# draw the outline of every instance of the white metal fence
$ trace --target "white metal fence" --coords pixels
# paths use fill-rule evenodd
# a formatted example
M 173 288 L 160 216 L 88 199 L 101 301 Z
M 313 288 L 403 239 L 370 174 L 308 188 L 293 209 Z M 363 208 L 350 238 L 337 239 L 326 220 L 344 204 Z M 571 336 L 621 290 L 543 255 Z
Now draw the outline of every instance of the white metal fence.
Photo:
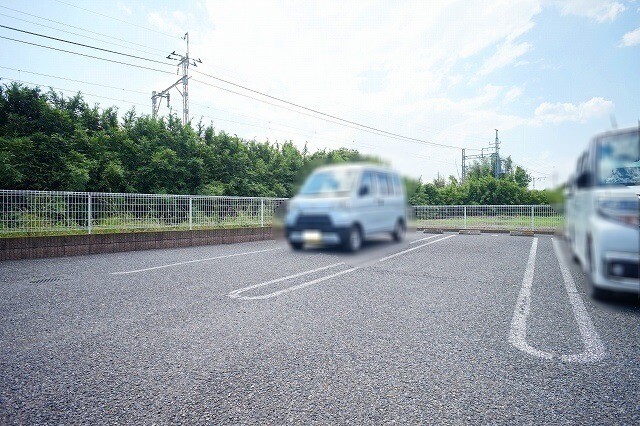
M 184 195 L 104 193 L 32 191 L 18 190 L 0 190 L 0 235 L 93 232 L 119 232 L 131 230 L 194 229 L 257 226 L 270 226 L 276 208 L 287 199 L 281 198 L 210 196 Z
M 549 205 L 459 205 L 455 206 L 450 205 L 446 206 L 415 206 L 414 210 L 417 227 L 433 227 L 445 229 L 480 229 L 513 230 L 551 231 L 561 228 L 563 224 L 563 216 L 557 212 Z
M 141 230 L 184 229 L 182 230 L 256 226 L 272 226 L 277 208 L 287 200 L 282 198 L 211 196 L 187 195 L 142 194 L 67 192 L 12 190 L 0 190 L 0 236 L 106 232 L 121 232 Z M 548 205 L 521 205 L 517 206 L 501 205 L 470 205 L 466 206 L 412 206 L 416 226 L 446 229 L 464 228 L 468 229 L 541 230 L 554 230 L 563 225 L 563 217 Z

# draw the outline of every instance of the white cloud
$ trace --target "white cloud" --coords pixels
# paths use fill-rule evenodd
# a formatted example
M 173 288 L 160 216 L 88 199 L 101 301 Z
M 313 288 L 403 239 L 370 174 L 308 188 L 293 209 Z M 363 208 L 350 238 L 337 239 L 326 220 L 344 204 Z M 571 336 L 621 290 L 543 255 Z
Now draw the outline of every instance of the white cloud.
M 130 16 L 131 14 L 132 16 L 132 9 L 123 3 L 122 2 L 118 2 L 117 5 L 118 10 L 119 10 L 123 13 Z
M 576 105 L 572 103 L 553 103 L 545 102 L 539 105 L 535 111 L 535 117 L 531 124 L 543 124 L 548 123 L 557 124 L 565 122 L 579 122 L 584 123 L 590 119 L 603 116 L 609 113 L 613 110 L 614 106 L 613 102 L 600 97 L 594 97 L 589 100 Z
M 636 29 L 625 34 L 624 35 L 622 39 L 621 44 L 623 46 L 634 46 L 640 44 L 640 27 Z
M 498 69 L 502 68 L 515 62 L 520 57 L 527 53 L 532 46 L 529 42 L 525 42 L 514 44 L 510 41 L 507 41 L 498 47 L 494 55 L 491 56 L 483 65 L 479 72 L 480 75 L 487 75 Z
M 585 16 L 600 23 L 615 20 L 620 14 L 626 10 L 626 6 L 622 3 L 612 0 L 560 0 L 556 2 L 560 9 L 562 14 L 569 15 L 574 15 Z
M 522 95 L 523 91 L 520 87 L 512 87 L 505 95 L 503 101 L 505 104 L 513 102 L 516 99 Z
M 186 21 L 187 17 L 185 13 L 179 10 L 177 10 L 172 13 L 172 17 L 181 24 L 184 24 Z
M 184 24 L 186 20 L 186 15 L 180 11 L 175 11 L 172 15 L 168 15 L 166 12 L 162 12 L 153 11 L 148 14 L 147 19 L 152 26 L 164 32 L 177 36 L 182 36 L 185 32 L 183 25 L 179 25 L 176 23 Z
M 442 143 L 474 148 L 485 146 L 495 127 L 507 132 L 511 129 L 554 124 L 568 119 L 556 117 L 562 112 L 543 105 L 537 113 L 519 114 L 504 112 L 508 105 L 523 96 L 523 88 L 486 84 L 471 92 L 467 83 L 480 68 L 485 76 L 500 68 L 529 59 L 526 55 L 534 46 L 522 36 L 534 27 L 534 19 L 541 10 L 539 0 L 503 0 L 470 2 L 461 0 L 437 0 L 426 2 L 405 3 L 325 1 L 321 2 L 252 2 L 240 7 L 233 1 L 212 0 L 205 3 L 208 24 L 190 30 L 192 54 L 204 59 L 197 69 L 321 111 L 389 131 Z M 339 126 L 211 88 L 194 81 L 190 89 L 199 103 L 206 102 L 210 109 L 192 105 L 191 114 L 196 119 L 200 114 L 269 126 L 264 129 L 214 120 L 214 126 L 248 138 L 293 139 L 299 147 L 309 140 L 309 149 L 354 146 L 391 160 L 394 166 L 417 176 L 426 167 L 420 153 L 433 158 L 451 158 L 451 152 L 393 140 Z M 172 14 L 158 13 L 148 18 L 166 32 Z M 588 120 L 593 106 L 585 102 L 575 121 Z M 302 135 L 300 129 L 309 130 L 308 137 Z M 210 80 L 193 73 L 194 79 Z M 491 61 L 483 62 L 484 56 L 492 56 Z M 245 116 L 260 117 L 262 121 L 253 120 Z

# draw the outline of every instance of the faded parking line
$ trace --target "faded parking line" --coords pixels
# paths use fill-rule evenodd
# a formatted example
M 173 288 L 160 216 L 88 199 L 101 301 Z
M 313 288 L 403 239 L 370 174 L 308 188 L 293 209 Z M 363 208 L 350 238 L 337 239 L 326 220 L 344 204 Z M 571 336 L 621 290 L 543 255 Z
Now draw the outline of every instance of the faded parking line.
M 275 248 L 260 250 L 245 252 L 237 253 L 206 258 L 174 263 L 162 265 L 146 268 L 127 271 L 116 272 L 112 272 L 111 275 L 121 275 L 130 274 L 154 270 L 166 268 L 188 264 L 208 261 L 221 259 L 247 255 L 260 253 L 272 251 L 281 249 L 279 247 Z
M 429 245 L 451 238 L 455 236 L 455 234 L 453 234 L 440 239 L 428 242 L 429 243 L 422 244 L 418 246 L 407 249 L 382 258 L 378 260 L 378 262 L 382 262 L 401 255 L 411 251 L 416 250 Z
M 353 272 L 360 269 L 364 269 L 366 267 L 354 267 L 319 278 L 305 282 L 270 293 L 256 296 L 241 296 L 241 294 L 250 290 L 266 286 L 291 279 L 321 271 L 326 269 L 338 267 L 337 266 L 345 265 L 344 261 L 322 267 L 279 278 L 262 283 L 256 284 L 232 291 L 227 296 L 231 298 L 245 300 L 262 300 L 278 296 L 282 294 L 301 289 L 330 279 L 335 277 Z M 382 258 L 377 261 L 381 262 L 406 253 L 455 236 L 454 234 L 446 237 L 399 252 Z
M 433 235 L 431 236 L 419 239 L 409 242 L 410 246 L 412 244 L 418 243 L 418 242 L 434 238 L 440 235 Z
M 239 289 L 232 291 L 227 295 L 232 298 L 237 298 L 247 300 L 258 298 L 259 297 L 254 297 L 240 296 L 240 294 L 250 290 L 262 287 L 302 276 L 307 275 L 324 270 L 342 265 L 344 265 L 344 262 L 336 263 L 322 267 L 290 275 L 254 285 L 249 286 Z

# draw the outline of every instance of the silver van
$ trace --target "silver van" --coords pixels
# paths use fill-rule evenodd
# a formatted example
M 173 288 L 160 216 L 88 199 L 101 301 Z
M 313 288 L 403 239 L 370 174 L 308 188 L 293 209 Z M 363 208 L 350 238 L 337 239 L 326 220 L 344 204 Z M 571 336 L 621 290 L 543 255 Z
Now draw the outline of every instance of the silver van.
M 285 234 L 289 243 L 294 250 L 302 249 L 305 244 L 321 244 L 340 245 L 348 251 L 356 251 L 360 249 L 363 241 L 371 236 L 379 234 L 390 234 L 395 241 L 401 241 L 404 237 L 407 225 L 406 206 L 406 195 L 400 176 L 390 169 L 378 165 L 363 163 L 324 166 L 315 170 L 307 179 L 296 196 L 291 199 L 285 216 Z
M 598 135 L 590 142 L 587 149 L 578 160 L 575 173 L 568 186 L 566 201 L 566 232 L 574 258 L 579 261 L 590 278 L 592 295 L 597 298 L 605 298 L 611 291 L 639 293 L 640 289 L 640 149 L 640 136 L 638 128 L 613 131 Z

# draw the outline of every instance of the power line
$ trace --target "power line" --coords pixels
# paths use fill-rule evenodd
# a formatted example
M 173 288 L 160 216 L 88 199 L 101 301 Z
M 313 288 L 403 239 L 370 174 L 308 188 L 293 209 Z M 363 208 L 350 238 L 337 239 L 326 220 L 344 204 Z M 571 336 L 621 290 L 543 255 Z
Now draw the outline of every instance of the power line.
M 123 45 L 109 41 L 102 40 L 98 38 L 92 37 L 87 35 L 61 29 L 51 26 L 20 18 L 5 14 L 1 13 L 0 12 L 0 16 L 2 16 L 28 23 L 34 25 L 73 35 L 100 42 L 105 43 L 109 43 L 115 46 L 131 49 L 132 50 L 149 54 L 155 54 L 149 50 L 145 50 Z M 109 36 L 104 35 L 108 38 Z
M 107 99 L 109 100 L 121 102 L 139 106 L 147 106 L 142 104 L 129 101 L 122 99 L 113 98 L 105 96 L 79 91 L 61 88 L 53 86 L 47 86 L 54 89 L 64 92 L 75 93 L 80 93 L 84 95 Z M 38 87 L 41 86 L 37 83 L 32 82 L 23 80 L 9 78 L 7 77 L 0 77 L 0 80 L 5 79 L 14 82 L 28 84 L 33 85 Z
M 385 134 L 430 145 L 454 149 L 462 149 L 462 147 L 436 143 L 415 138 L 409 137 L 379 129 L 342 118 L 326 113 L 289 101 L 265 93 L 239 84 L 234 83 L 224 79 L 196 70 L 194 72 L 208 77 L 243 89 L 280 102 L 284 103 L 321 115 L 350 124 L 379 132 Z
M 64 80 L 74 82 L 87 84 L 92 85 L 119 90 L 135 93 L 147 95 L 148 93 L 143 91 L 139 91 L 132 89 L 128 89 L 107 85 L 80 80 L 40 73 L 24 70 L 8 67 L 0 66 L 0 68 L 15 71 L 21 73 L 25 73 L 30 74 L 52 78 Z
M 198 106 L 204 108 L 223 112 L 243 117 L 266 122 L 271 124 L 288 128 L 312 134 L 315 138 L 339 142 L 340 141 L 354 143 L 354 141 L 340 138 L 327 138 L 320 135 L 315 131 L 305 129 L 276 122 L 271 120 L 234 112 L 198 103 L 192 103 L 192 105 Z M 52 75 L 14 68 L 10 67 L 0 66 L 0 68 L 18 72 L 68 81 L 73 82 L 91 85 L 140 94 L 146 95 L 147 92 L 102 84 L 98 83 Z M 206 117 L 225 121 L 222 118 L 206 116 Z M 233 121 L 230 122 L 241 124 L 251 125 L 252 124 Z M 14 80 L 19 82 L 24 82 L 30 84 L 37 84 L 21 80 Z M 55 88 L 57 89 L 71 92 L 71 90 L 67 89 Z M 379 148 L 371 145 L 361 144 L 364 146 Z M 136 105 L 140 105 L 142 104 L 132 103 Z M 13 80 L 8 78 L 8 80 Z M 99 95 L 91 95 L 95 96 Z
M 177 38 L 177 37 L 164 32 L 159 30 L 157 30 L 127 21 L 104 14 L 69 3 L 59 0 L 53 0 L 59 3 L 64 4 L 68 6 L 74 7 L 81 10 L 114 20 L 120 22 L 128 24 L 133 26 L 160 34 L 164 35 L 171 38 Z
M 331 123 L 365 132 L 380 136 L 388 137 L 404 141 L 404 139 L 402 139 L 385 135 L 343 123 L 334 121 L 321 117 L 281 105 L 248 95 L 229 89 L 222 87 L 196 79 L 192 79 L 193 81 L 237 95 L 261 102 L 270 105 L 286 110 L 302 115 L 317 119 Z
M 160 52 L 164 52 L 164 50 L 159 49 L 137 43 L 124 39 L 90 30 L 80 27 L 47 18 L 15 9 L 0 5 L 0 7 L 14 12 L 33 17 L 49 22 L 65 26 L 90 33 L 110 38 L 127 43 L 143 47 Z
M 137 106 L 145 107 L 146 105 L 121 99 L 79 91 L 52 86 L 48 86 L 49 88 L 69 93 L 80 93 L 86 96 L 90 96 L 98 98 L 121 102 Z M 277 131 L 292 135 L 296 135 L 305 137 L 309 137 L 309 135 L 275 129 L 265 126 L 227 119 L 205 115 L 200 116 L 214 120 L 226 122 Z M 345 142 L 353 146 L 366 146 L 372 148 L 377 148 L 377 147 L 370 145 L 353 141 L 325 137 L 315 134 L 312 139 L 318 139 L 332 141 L 341 143 Z M 38 83 L 22 80 L 4 77 L 0 77 L 0 80 L 4 79 L 14 82 L 39 86 Z M 448 162 L 414 154 L 415 157 L 421 158 L 430 161 L 446 164 L 451 164 Z M 115 88 L 126 91 L 130 91 L 129 89 L 119 88 Z M 247 116 L 247 117 L 260 120 L 258 118 Z M 303 129 L 299 129 L 297 130 L 307 131 Z M 12 69 L 7 67 L 0 67 L 5 68 Z
M 169 65 L 173 66 L 174 64 L 169 63 L 134 55 L 129 54 L 107 49 L 76 42 L 42 34 L 7 26 L 5 25 L 0 25 L 0 28 L 3 28 L 36 36 L 66 43 L 101 51 L 105 52 L 124 56 L 147 61 L 164 65 Z
M 461 147 L 437 143 L 398 134 L 362 124 L 326 113 L 261 92 L 206 73 L 195 70 L 193 71 L 210 78 L 238 87 L 242 89 L 310 112 L 339 121 L 339 122 L 327 120 L 317 116 L 309 115 L 312 117 L 370 133 L 395 139 L 415 142 L 431 146 L 435 146 L 452 149 L 462 149 Z M 168 63 L 110 50 L 35 33 L 6 26 L 0 24 L 0 27 L 34 35 L 98 50 L 167 65 L 174 65 Z M 0 36 L 2 38 L 14 41 L 74 54 L 83 56 L 141 68 L 161 72 L 170 73 L 155 69 L 107 59 L 65 50 Z M 198 80 L 193 80 L 205 84 L 236 94 L 241 93 L 209 84 Z M 243 95 L 243 96 L 273 105 L 275 104 L 256 98 Z
M 295 112 L 304 115 L 332 123 L 381 136 L 389 137 L 400 140 L 405 140 L 405 137 L 398 137 L 379 133 L 375 130 L 373 131 L 340 122 L 333 121 L 328 119 L 299 111 L 277 104 L 244 94 L 232 90 L 194 79 L 194 81 L 235 94 L 265 103 L 274 106 Z M 116 63 L 169 74 L 173 74 L 172 73 L 152 68 L 108 59 L 52 47 L 24 41 L 1 36 L 0 37 L 2 38 L 23 43 L 73 54 Z M 86 45 L 81 46 L 102 50 L 104 49 Z M 135 56 L 119 53 L 123 55 L 135 57 Z M 30 33 L 30 32 L 22 30 L 17 30 L 20 31 Z M 169 66 L 174 64 L 165 64 Z M 7 27 L 1 25 L 0 27 Z M 53 37 L 43 36 L 49 38 Z M 62 40 L 68 42 L 70 41 Z M 76 44 L 78 43 L 70 42 Z
M 192 79 L 192 81 L 196 82 L 221 90 L 270 105 L 302 115 L 334 124 L 349 128 L 379 136 L 401 141 L 407 142 L 420 143 L 412 140 L 407 140 L 402 137 L 391 136 L 359 127 L 354 126 L 341 122 L 331 120 L 324 117 L 321 117 L 298 110 L 274 103 L 229 89 L 196 79 Z
M 123 62 L 81 53 L 53 47 L 39 44 L 11 38 L 10 37 L 0 36 L 0 38 L 16 42 L 30 45 L 48 49 L 81 56 L 91 58 L 123 65 L 126 65 L 138 68 L 143 69 L 154 71 L 166 74 L 174 74 L 171 72 L 157 69 L 140 65 Z
M 147 92 L 102 84 L 98 83 L 52 75 L 14 68 L 10 67 L 0 66 L 0 69 L 3 69 L 40 76 L 63 80 L 73 82 L 91 85 L 140 94 L 147 95 Z M 216 108 L 203 104 L 193 102 L 190 104 L 204 108 L 223 112 L 235 115 L 260 121 L 264 121 L 268 123 L 301 131 L 313 134 L 318 138 L 336 141 L 354 142 L 347 139 L 329 139 L 319 136 L 316 131 L 305 129 L 276 122 L 271 120 L 234 112 L 218 108 Z M 58 89 L 63 90 L 71 91 L 70 89 Z M 34 84 L 36 83 L 25 82 L 30 84 Z M 24 82 L 21 80 L 17 80 L 15 81 Z M 215 119 L 223 120 L 224 119 L 216 118 Z M 244 125 L 249 123 L 240 123 Z

